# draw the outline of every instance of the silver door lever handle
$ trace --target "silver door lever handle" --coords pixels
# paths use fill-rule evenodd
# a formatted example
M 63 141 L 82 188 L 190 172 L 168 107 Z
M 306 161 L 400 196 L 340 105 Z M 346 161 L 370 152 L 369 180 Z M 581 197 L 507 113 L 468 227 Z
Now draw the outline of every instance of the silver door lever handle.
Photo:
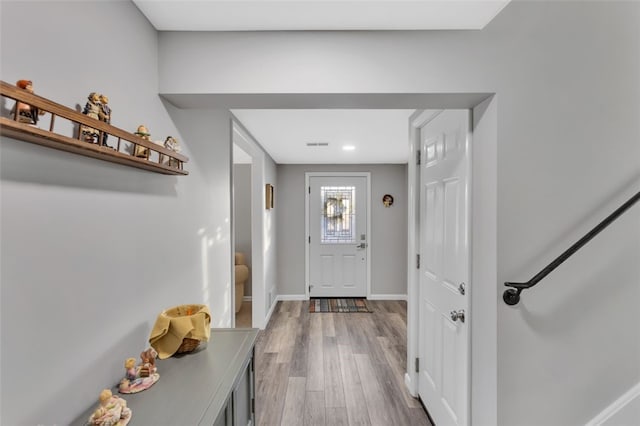
M 365 243 L 360 243 L 360 244 L 356 246 L 356 248 L 361 249 L 363 249 L 367 247 L 367 244 Z

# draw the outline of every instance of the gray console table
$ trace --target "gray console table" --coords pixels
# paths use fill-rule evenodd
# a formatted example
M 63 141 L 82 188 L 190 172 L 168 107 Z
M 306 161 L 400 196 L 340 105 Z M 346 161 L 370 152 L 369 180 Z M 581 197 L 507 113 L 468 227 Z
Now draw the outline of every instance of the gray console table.
M 156 361 L 161 379 L 151 388 L 139 393 L 126 395 L 118 394 L 116 388 L 112 389 L 113 393 L 124 398 L 133 412 L 129 426 L 168 425 L 246 426 L 255 424 L 255 413 L 254 347 L 258 332 L 258 329 L 212 329 L 210 339 L 206 347 L 184 355 Z M 83 426 L 97 406 L 97 397 L 101 389 L 96 389 L 96 403 L 73 422 L 71 426 Z

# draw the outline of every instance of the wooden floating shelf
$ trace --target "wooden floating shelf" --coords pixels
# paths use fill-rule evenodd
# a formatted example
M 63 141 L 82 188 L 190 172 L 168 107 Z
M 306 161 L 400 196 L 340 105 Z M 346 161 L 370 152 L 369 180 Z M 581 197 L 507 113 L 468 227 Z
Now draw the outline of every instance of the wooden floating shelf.
M 133 134 L 95 119 L 64 106 L 4 82 L 0 80 L 0 94 L 4 97 L 25 103 L 51 114 L 51 123 L 48 130 L 17 121 L 13 118 L 0 117 L 0 134 L 15 139 L 94 158 L 158 173 L 170 175 L 188 175 L 188 171 L 183 169 L 183 164 L 189 161 L 187 157 Z M 69 120 L 77 126 L 85 126 L 98 130 L 99 134 L 98 141 L 105 134 L 117 139 L 117 148 L 115 149 L 52 132 L 56 116 Z M 139 145 L 148 148 L 147 152 L 154 152 L 158 162 L 149 160 L 150 154 L 145 158 L 137 157 L 128 152 L 121 151 L 122 141 L 128 142 L 131 146 L 131 152 L 135 152 L 135 146 Z M 178 165 L 174 167 L 164 163 L 165 158 Z

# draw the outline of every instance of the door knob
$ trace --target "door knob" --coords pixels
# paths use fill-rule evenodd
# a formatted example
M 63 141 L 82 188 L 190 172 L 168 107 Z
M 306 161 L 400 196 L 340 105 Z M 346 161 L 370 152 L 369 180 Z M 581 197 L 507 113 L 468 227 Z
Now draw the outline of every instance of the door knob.
M 460 322 L 464 323 L 465 321 L 465 311 L 463 310 L 459 310 L 457 311 L 451 311 L 450 313 L 452 321 L 456 322 L 454 321 L 460 320 Z
M 366 243 L 360 243 L 360 244 L 356 246 L 356 248 L 361 249 L 367 248 L 365 247 L 367 246 Z

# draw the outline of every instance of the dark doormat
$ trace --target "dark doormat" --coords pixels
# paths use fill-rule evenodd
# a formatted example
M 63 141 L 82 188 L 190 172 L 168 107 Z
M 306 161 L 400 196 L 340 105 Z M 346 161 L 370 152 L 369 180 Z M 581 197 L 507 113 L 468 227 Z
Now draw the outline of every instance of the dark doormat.
M 366 299 L 362 298 L 311 298 L 309 305 L 309 313 L 326 313 L 330 312 L 341 313 L 363 313 L 372 312 L 368 307 Z

